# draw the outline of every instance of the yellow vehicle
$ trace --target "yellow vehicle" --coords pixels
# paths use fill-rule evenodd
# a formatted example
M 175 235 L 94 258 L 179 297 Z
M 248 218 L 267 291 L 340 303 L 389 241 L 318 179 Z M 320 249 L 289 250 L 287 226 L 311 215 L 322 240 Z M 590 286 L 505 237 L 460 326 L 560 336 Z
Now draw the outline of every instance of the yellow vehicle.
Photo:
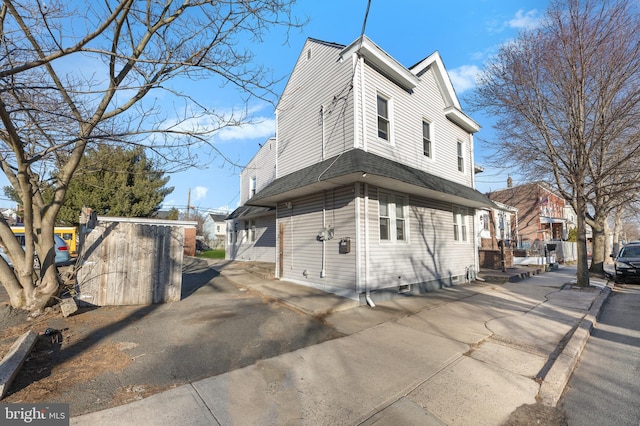
M 76 242 L 77 235 L 77 231 L 75 227 L 54 227 L 54 233 L 61 237 L 67 244 L 69 248 L 70 254 L 77 254 L 77 240 Z
M 76 240 L 77 236 L 77 231 L 75 227 L 54 227 L 54 233 L 62 238 L 68 246 L 70 254 L 76 254 L 77 250 L 77 244 Z M 24 227 L 11 227 L 12 231 L 16 234 L 24 234 L 25 230 Z

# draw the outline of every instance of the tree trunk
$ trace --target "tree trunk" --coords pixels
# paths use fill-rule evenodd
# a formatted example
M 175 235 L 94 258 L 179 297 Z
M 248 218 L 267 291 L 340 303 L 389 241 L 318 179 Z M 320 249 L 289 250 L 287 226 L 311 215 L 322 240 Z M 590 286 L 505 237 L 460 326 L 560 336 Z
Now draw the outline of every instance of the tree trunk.
M 584 205 L 577 207 L 582 207 L 577 214 L 577 285 L 581 287 L 585 287 L 589 286 L 589 276 L 587 252 L 586 223 L 584 213 Z
M 590 223 L 593 235 L 592 240 L 592 259 L 589 271 L 596 274 L 604 274 L 604 259 L 606 248 L 606 242 L 604 224 L 602 219 L 597 218 Z
M 38 229 L 42 232 L 38 235 L 35 250 L 40 262 L 40 270 L 34 270 L 34 261 L 20 247 L 11 254 L 11 259 L 13 263 L 13 270 L 5 261 L 0 261 L 0 280 L 8 293 L 12 307 L 33 312 L 42 311 L 57 293 L 59 288 L 59 280 L 57 268 L 55 264 L 55 248 L 53 226 L 43 226 Z

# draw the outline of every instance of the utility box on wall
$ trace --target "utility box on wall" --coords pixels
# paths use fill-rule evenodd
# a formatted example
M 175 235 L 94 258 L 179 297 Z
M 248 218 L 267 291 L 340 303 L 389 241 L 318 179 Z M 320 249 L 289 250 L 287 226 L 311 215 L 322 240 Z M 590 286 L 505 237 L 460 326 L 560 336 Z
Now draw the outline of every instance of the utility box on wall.
M 340 240 L 339 245 L 339 253 L 342 254 L 346 254 L 350 253 L 350 237 L 345 237 Z

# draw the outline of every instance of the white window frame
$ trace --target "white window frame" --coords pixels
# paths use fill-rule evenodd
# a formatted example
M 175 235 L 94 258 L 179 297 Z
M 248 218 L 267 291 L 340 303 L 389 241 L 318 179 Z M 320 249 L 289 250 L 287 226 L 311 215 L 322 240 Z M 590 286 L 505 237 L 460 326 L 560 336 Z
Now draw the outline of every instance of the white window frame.
M 378 196 L 378 220 L 379 242 L 384 244 L 393 243 L 409 243 L 408 195 L 388 191 L 379 191 Z M 388 238 L 383 238 L 381 225 L 384 219 L 387 223 L 387 227 Z M 386 203 L 386 215 L 383 215 L 383 199 L 389 200 Z M 398 238 L 399 232 L 398 232 L 400 224 L 403 234 L 401 239 Z M 401 204 L 401 210 L 398 210 L 398 204 Z
M 422 137 L 423 143 L 422 150 L 424 157 L 432 160 L 434 158 L 433 147 L 434 149 L 433 136 L 433 123 L 426 119 L 422 119 Z M 425 152 L 425 147 L 428 143 L 429 149 L 429 153 L 428 156 Z M 425 124 L 427 128 L 428 135 L 425 136 Z
M 454 206 L 452 210 L 453 210 L 453 236 L 456 243 L 469 243 L 468 208 Z
M 257 176 L 252 176 L 249 181 L 249 198 L 253 197 L 256 193 L 257 183 Z
M 463 173 L 465 172 L 465 168 L 464 153 L 465 149 L 464 142 L 460 140 L 458 140 L 456 145 L 457 149 L 457 168 L 459 172 Z
M 376 102 L 376 130 L 378 138 L 387 142 L 391 144 L 393 143 L 392 132 L 393 134 L 392 105 L 392 101 L 390 97 L 383 94 L 377 91 Z M 379 112 L 378 105 L 378 99 L 385 101 L 387 111 L 386 112 L 387 116 L 381 116 Z M 381 119 L 386 121 L 387 126 L 387 138 L 380 136 L 380 121 Z

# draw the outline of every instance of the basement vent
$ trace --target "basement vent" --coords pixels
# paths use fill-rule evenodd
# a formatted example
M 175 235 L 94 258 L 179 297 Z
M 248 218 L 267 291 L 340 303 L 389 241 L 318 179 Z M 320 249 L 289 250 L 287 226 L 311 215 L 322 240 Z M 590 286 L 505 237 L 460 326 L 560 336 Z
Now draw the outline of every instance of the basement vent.
M 451 281 L 456 283 L 459 282 L 460 282 L 460 276 L 455 276 L 451 278 Z
M 407 285 L 400 285 L 398 288 L 398 293 L 409 293 L 411 292 L 411 288 L 410 284 L 405 284 Z

